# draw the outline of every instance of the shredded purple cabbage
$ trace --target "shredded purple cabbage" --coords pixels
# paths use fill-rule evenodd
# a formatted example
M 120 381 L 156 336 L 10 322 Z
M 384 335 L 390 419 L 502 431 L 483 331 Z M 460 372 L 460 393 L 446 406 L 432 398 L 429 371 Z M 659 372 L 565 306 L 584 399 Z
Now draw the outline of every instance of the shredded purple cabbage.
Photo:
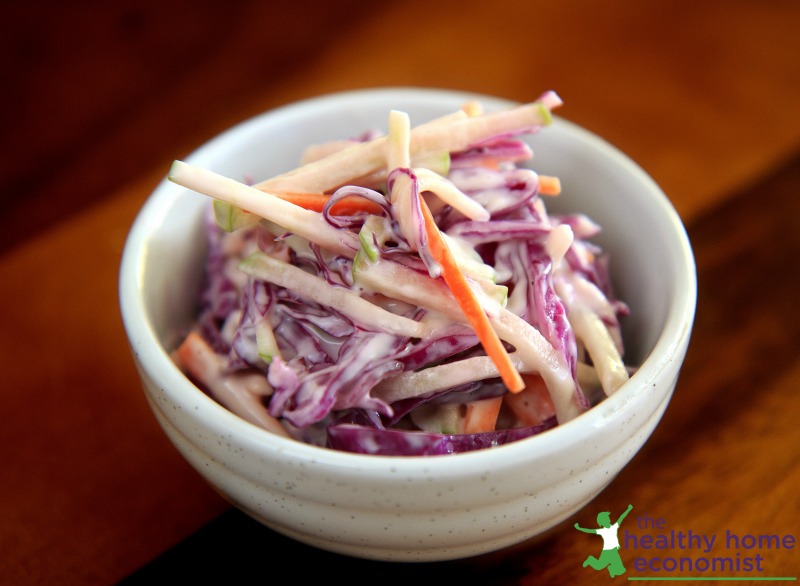
M 379 455 L 426 456 L 451 454 L 489 448 L 531 437 L 552 428 L 556 425 L 555 418 L 550 418 L 538 426 L 468 434 L 440 434 L 417 431 L 407 431 L 392 429 L 381 429 L 351 424 L 341 424 L 328 427 L 328 447 L 339 450 L 362 454 Z
M 355 453 L 393 455 L 439 455 L 493 447 L 541 433 L 557 425 L 554 415 L 535 425 L 514 424 L 507 429 L 472 434 L 438 433 L 415 428 L 413 413 L 422 405 L 460 404 L 500 395 L 506 391 L 497 378 L 456 385 L 422 396 L 389 403 L 371 394 L 377 385 L 402 373 L 414 372 L 462 358 L 484 354 L 473 330 L 460 324 L 445 325 L 421 340 L 380 331 L 288 289 L 235 272 L 236 261 L 255 251 L 277 256 L 325 280 L 333 288 L 353 288 L 353 259 L 329 254 L 312 244 L 305 249 L 289 246 L 290 234 L 273 234 L 268 226 L 257 224 L 228 234 L 210 221 L 208 226 L 207 278 L 202 294 L 198 330 L 218 355 L 225 356 L 228 372 L 251 370 L 263 372 L 274 392 L 263 400 L 271 415 L 284 421 L 299 439 Z M 497 271 L 497 284 L 508 286 L 510 308 L 540 331 L 567 364 L 581 403 L 587 405 L 577 380 L 578 346 L 563 303 L 554 290 L 557 276 L 545 243 L 555 226 L 568 225 L 575 237 L 562 262 L 607 295 L 614 315 L 603 315 L 610 329 L 618 332 L 617 317 L 626 314 L 627 307 L 613 298 L 604 254 L 588 240 L 599 232 L 599 226 L 579 214 L 547 217 L 539 200 L 537 173 L 515 165 L 531 156 L 530 147 L 515 136 L 500 136 L 451 155 L 450 180 L 463 192 L 490 211 L 490 221 L 471 221 L 448 205 L 434 211 L 440 229 L 474 247 L 482 260 Z M 348 186 L 335 191 L 322 214 L 330 225 L 358 233 L 365 221 L 364 215 L 335 216 L 332 206 L 344 197 L 359 196 L 379 205 L 389 231 L 388 237 L 370 242 L 380 256 L 435 277 L 438 267 L 428 252 L 419 204 L 421 196 L 412 170 L 396 169 L 387 178 L 389 189 L 395 181 L 411 181 L 410 217 L 419 224 L 411 233 L 400 234 L 398 212 L 383 193 L 368 187 Z M 258 352 L 257 330 L 262 325 L 272 331 L 280 354 L 267 361 Z M 390 311 L 418 322 L 427 315 L 423 308 L 386 303 Z

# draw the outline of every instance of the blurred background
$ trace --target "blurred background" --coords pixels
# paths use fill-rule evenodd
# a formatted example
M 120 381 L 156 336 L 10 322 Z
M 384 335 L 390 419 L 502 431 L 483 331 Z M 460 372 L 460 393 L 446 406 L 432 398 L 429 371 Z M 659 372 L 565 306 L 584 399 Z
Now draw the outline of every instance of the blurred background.
M 312 10 L 297 2 L 242 0 L 138 0 L 47 2 L 8 2 L 3 9 L 0 58 L 4 75 L 0 128 L 1 248 L 6 248 L 109 194 L 122 185 L 177 158 L 231 124 L 269 108 L 312 95 L 357 87 L 407 85 L 465 89 L 522 101 L 534 100 L 544 89 L 556 89 L 567 103 L 559 113 L 597 132 L 628 152 L 661 183 L 682 214 L 691 215 L 712 203 L 720 189 L 747 183 L 766 166 L 778 163 L 800 145 L 800 3 L 795 0 L 650 0 L 542 2 L 529 0 L 436 2 L 343 0 L 316 3 Z

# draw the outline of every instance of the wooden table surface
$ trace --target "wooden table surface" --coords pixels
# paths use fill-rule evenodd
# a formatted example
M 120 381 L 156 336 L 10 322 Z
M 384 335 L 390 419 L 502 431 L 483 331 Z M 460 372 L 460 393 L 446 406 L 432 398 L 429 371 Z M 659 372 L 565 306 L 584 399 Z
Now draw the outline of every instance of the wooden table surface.
M 597 538 L 573 531 L 572 522 L 591 527 L 599 510 L 618 511 L 633 503 L 622 551 L 629 577 L 708 576 L 709 572 L 670 572 L 670 560 L 739 559 L 738 571 L 716 574 L 752 580 L 800 575 L 800 464 L 800 319 L 798 313 L 800 238 L 800 5 L 797 1 L 507 2 L 346 1 L 305 7 L 299 3 L 119 0 L 113 3 L 21 3 L 5 8 L 0 37 L 4 83 L 1 127 L 0 352 L 3 380 L 0 396 L 0 582 L 12 584 L 71 584 L 148 583 L 158 578 L 241 577 L 252 571 L 266 580 L 280 561 L 302 555 L 303 568 L 288 570 L 305 579 L 339 576 L 356 583 L 394 576 L 428 584 L 452 578 L 485 584 L 608 584 L 609 575 L 580 566 L 588 553 L 599 553 Z M 469 90 L 525 101 L 554 88 L 566 102 L 559 114 L 597 132 L 632 156 L 665 189 L 688 228 L 698 263 L 699 303 L 692 342 L 673 401 L 649 443 L 591 505 L 542 541 L 478 558 L 438 564 L 387 565 L 320 552 L 285 539 L 243 517 L 212 491 L 173 449 L 149 412 L 131 360 L 118 311 L 117 282 L 121 248 L 134 215 L 171 162 L 233 123 L 269 108 L 326 92 L 372 86 L 428 86 Z M 671 531 L 717 537 L 713 552 L 674 544 L 662 550 L 632 540 Z M 747 547 L 761 534 L 780 540 Z

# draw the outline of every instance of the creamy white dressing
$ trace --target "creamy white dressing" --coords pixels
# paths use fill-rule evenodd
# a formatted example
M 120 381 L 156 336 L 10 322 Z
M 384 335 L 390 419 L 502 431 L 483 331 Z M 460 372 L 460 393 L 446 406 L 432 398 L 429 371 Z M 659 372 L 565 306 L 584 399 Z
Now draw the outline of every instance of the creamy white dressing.
M 601 385 L 609 395 L 628 379 L 621 357 L 622 342 L 616 322 L 617 305 L 610 302 L 598 287 L 571 269 L 565 258 L 568 253 L 591 266 L 595 248 L 579 240 L 600 229 L 586 217 L 575 216 L 551 222 L 542 199 L 536 196 L 539 177 L 532 169 L 516 168 L 512 158 L 495 168 L 447 168 L 451 152 L 519 128 L 531 128 L 549 121 L 549 109 L 561 103 L 556 94 L 546 94 L 542 102 L 486 116 L 472 108 L 412 129 L 407 114 L 395 111 L 389 115 L 389 135 L 360 141 L 338 141 L 307 150 L 309 164 L 264 182 L 256 189 L 176 161 L 169 179 L 265 217 L 261 224 L 278 242 L 265 242 L 244 231 L 226 234 L 221 252 L 227 257 L 221 269 L 231 284 L 242 289 L 250 277 L 292 292 L 254 326 L 259 352 L 266 361 L 279 354 L 278 340 L 287 346 L 270 368 L 280 401 L 289 411 L 319 414 L 316 398 L 333 396 L 323 382 L 329 374 L 335 385 L 361 380 L 365 372 L 388 373 L 371 391 L 345 385 L 333 399 L 334 409 L 364 408 L 388 413 L 386 404 L 501 376 L 497 364 L 487 355 L 428 365 L 420 370 L 396 374 L 398 349 L 414 340 L 441 335 L 455 324 L 469 324 L 467 317 L 441 276 L 442 270 L 428 244 L 427 212 L 442 212 L 441 220 L 455 226 L 464 219 L 492 222 L 492 216 L 514 220 L 529 218 L 548 233 L 543 242 L 551 264 L 554 290 L 563 303 L 578 342 L 578 357 L 593 364 L 577 363 L 579 381 Z M 539 253 L 520 240 L 520 249 L 487 264 L 465 237 L 443 233 L 445 242 L 499 338 L 512 347 L 510 362 L 518 372 L 540 376 L 548 388 L 559 423 L 573 418 L 585 408 L 572 368 L 576 359 L 572 349 L 555 348 L 538 329 L 520 317 L 530 311 L 524 259 Z M 287 202 L 265 191 L 324 192 L 366 177 L 384 183 L 389 178 L 390 217 L 371 216 L 359 230 Z M 222 357 L 206 358 L 207 383 L 220 402 L 247 419 L 267 427 L 279 425 L 260 400 L 273 392 L 264 375 L 230 376 L 221 371 Z M 461 429 L 463 416 L 455 405 L 413 409 L 411 418 L 421 430 L 447 434 Z M 221 325 L 219 335 L 229 345 L 239 333 L 242 311 L 236 310 Z M 270 304 L 266 291 L 256 290 L 256 306 L 262 308 Z M 378 450 L 379 442 L 364 437 L 368 450 Z M 354 351 L 342 357 L 343 346 L 352 339 Z M 407 443 L 422 446 L 426 439 L 409 437 Z M 322 317 L 314 313 L 319 306 L 333 313 Z M 343 327 L 342 318 L 353 325 L 352 333 Z M 457 165 L 469 164 L 469 156 L 458 159 Z M 419 273 L 421 259 L 428 271 Z M 309 383 L 302 382 L 306 366 Z M 361 194 L 374 202 L 374 194 Z

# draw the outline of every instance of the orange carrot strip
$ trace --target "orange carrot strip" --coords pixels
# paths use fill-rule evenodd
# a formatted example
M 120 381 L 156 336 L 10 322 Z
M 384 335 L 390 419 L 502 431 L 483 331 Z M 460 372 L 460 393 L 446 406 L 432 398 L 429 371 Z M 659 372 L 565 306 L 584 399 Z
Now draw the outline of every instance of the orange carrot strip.
M 373 214 L 380 214 L 382 210 L 380 206 L 371 201 L 360 197 L 352 196 L 346 196 L 337 202 L 332 208 L 331 212 L 336 215 L 353 215 L 357 213 L 362 212 Z M 312 211 L 322 212 L 322 211 L 330 196 L 322 193 L 300 193 L 278 192 L 268 191 L 272 194 L 281 199 Z
M 544 380 L 537 374 L 524 374 L 523 378 L 526 384 L 525 390 L 517 394 L 507 394 L 503 396 L 505 404 L 517 419 L 522 426 L 532 426 L 540 424 L 556 413 L 553 402 Z
M 561 192 L 561 186 L 560 179 L 554 176 L 540 175 L 538 177 L 538 193 L 542 195 L 551 196 L 558 196 Z
M 179 367 L 192 379 L 203 386 L 217 401 L 242 418 L 267 430 L 285 437 L 290 437 L 288 432 L 278 420 L 271 416 L 262 402 L 262 396 L 271 390 L 262 376 L 249 373 L 225 373 L 221 359 L 207 343 L 195 332 L 190 332 L 173 354 Z
M 495 430 L 497 424 L 497 420 L 503 401 L 503 396 L 492 397 L 492 398 L 473 401 L 466 405 L 466 412 L 464 420 L 464 433 L 478 433 Z
M 434 258 L 442 267 L 442 276 L 477 335 L 487 354 L 495 364 L 505 385 L 511 392 L 516 393 L 524 389 L 524 382 L 512 362 L 499 337 L 492 326 L 478 299 L 460 268 L 437 226 L 426 203 L 420 197 L 420 204 L 431 253 Z

